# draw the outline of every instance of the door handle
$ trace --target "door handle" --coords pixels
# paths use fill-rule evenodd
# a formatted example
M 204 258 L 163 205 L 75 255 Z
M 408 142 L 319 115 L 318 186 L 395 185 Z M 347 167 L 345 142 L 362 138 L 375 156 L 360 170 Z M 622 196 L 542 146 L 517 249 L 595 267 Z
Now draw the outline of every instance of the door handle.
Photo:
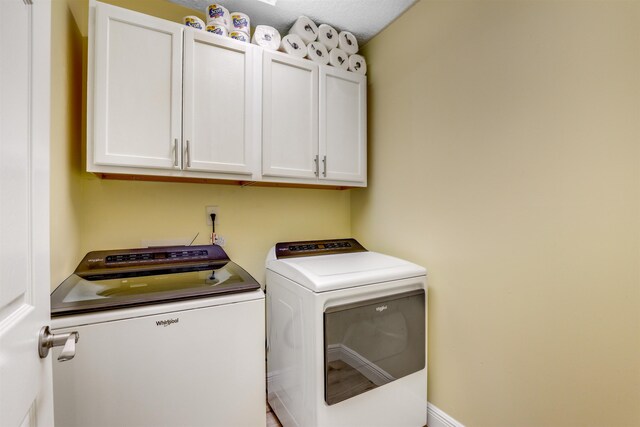
M 317 154 L 314 158 L 315 167 L 314 174 L 317 177 L 319 174 L 319 157 Z
M 327 175 L 327 155 L 323 156 L 323 177 L 326 177 Z
M 174 161 L 174 166 L 177 167 L 178 165 L 178 138 L 175 138 L 174 141 L 173 145 Z
M 186 167 L 191 167 L 191 156 L 190 151 L 189 140 L 186 140 L 185 156 L 186 160 Z
M 50 348 L 55 347 L 64 346 L 57 360 L 62 362 L 70 360 L 74 358 L 76 349 L 76 344 L 79 339 L 79 333 L 75 331 L 69 333 L 59 334 L 52 334 L 50 331 L 49 326 L 44 326 L 40 331 L 38 348 L 40 358 L 47 358 Z

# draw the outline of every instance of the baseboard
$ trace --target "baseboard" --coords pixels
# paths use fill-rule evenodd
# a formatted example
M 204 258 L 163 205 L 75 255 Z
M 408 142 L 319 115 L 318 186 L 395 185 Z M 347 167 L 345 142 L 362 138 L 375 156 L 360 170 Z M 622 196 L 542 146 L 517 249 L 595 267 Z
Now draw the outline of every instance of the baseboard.
M 464 425 L 456 420 L 446 413 L 431 403 L 427 403 L 427 427 L 464 427 Z

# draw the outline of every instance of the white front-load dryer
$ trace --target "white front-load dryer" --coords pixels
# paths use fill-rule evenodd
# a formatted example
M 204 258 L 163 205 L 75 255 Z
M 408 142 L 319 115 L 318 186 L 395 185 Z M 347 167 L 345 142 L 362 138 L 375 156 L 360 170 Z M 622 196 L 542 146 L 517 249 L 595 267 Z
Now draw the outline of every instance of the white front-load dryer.
M 404 260 L 366 250 L 354 239 L 278 243 L 268 254 L 266 263 L 267 327 L 267 383 L 269 403 L 284 426 L 368 427 L 375 426 L 424 426 L 426 422 L 427 388 L 426 357 L 427 330 L 426 319 L 427 302 L 426 272 L 424 268 Z

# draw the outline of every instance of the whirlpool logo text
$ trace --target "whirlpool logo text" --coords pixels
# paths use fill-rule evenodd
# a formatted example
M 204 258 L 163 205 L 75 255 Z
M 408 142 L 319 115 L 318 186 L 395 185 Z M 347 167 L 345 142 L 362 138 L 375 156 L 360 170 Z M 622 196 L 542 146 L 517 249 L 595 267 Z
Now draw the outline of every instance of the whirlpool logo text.
M 179 322 L 179 318 L 177 318 L 173 319 L 161 320 L 156 321 L 156 326 L 161 326 L 166 327 Z

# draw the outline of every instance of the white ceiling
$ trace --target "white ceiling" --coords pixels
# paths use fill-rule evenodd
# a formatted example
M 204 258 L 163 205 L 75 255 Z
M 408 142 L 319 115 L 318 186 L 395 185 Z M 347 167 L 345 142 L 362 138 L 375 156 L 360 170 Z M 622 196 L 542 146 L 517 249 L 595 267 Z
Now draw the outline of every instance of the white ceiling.
M 252 27 L 259 25 L 269 25 L 275 27 L 283 35 L 287 34 L 290 27 L 299 16 L 304 15 L 312 19 L 316 24 L 327 23 L 339 31 L 346 30 L 352 32 L 358 40 L 359 44 L 363 45 L 388 25 L 418 0 L 277 0 L 276 5 L 272 6 L 260 0 L 223 0 L 218 3 L 223 5 L 231 12 L 244 12 L 250 17 Z M 170 0 L 171 2 L 185 6 L 204 14 L 207 6 L 215 0 Z

